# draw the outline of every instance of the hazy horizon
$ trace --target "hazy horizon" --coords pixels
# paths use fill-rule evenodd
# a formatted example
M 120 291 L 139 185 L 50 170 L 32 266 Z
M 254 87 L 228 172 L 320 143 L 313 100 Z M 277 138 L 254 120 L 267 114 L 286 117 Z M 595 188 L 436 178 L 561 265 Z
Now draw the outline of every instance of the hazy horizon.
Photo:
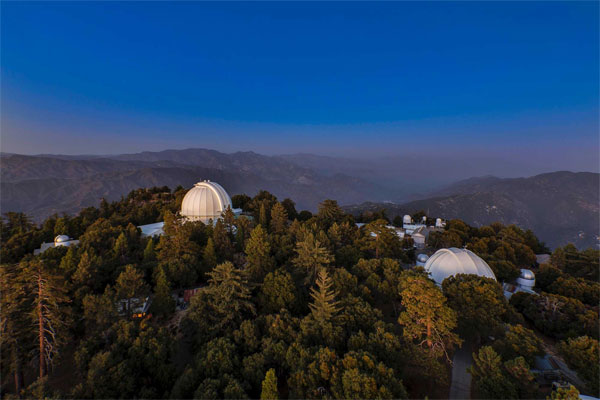
M 2 87 L 1 151 L 25 154 L 117 154 L 187 148 L 209 148 L 224 152 L 251 151 L 266 155 L 304 153 L 366 159 L 426 155 L 501 160 L 519 165 L 526 171 L 565 169 L 599 171 L 598 3 L 101 3 L 7 3 L 2 5 Z

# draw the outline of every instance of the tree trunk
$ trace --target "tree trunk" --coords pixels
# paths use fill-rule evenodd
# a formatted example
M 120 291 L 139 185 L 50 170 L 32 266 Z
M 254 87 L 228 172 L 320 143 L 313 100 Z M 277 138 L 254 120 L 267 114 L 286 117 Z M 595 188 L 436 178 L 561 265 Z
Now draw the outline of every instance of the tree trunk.
M 39 346 L 39 377 L 43 378 L 45 374 L 45 363 L 44 340 L 44 325 L 42 304 L 43 288 L 42 282 L 42 278 L 41 274 L 38 274 L 38 324 Z
M 24 378 L 23 376 L 23 372 L 21 368 L 21 361 L 19 356 L 20 355 L 15 352 L 14 357 L 14 380 L 15 392 L 20 399 L 20 394 L 21 390 L 23 387 Z

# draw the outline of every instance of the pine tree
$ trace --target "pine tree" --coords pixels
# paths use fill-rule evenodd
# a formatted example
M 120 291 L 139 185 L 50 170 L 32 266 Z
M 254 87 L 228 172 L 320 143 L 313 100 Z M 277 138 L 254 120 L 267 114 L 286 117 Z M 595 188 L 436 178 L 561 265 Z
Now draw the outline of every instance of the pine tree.
M 175 307 L 175 301 L 171 295 L 171 291 L 168 283 L 166 274 L 163 268 L 160 268 L 158 274 L 154 291 L 154 298 L 152 302 L 152 311 L 158 315 L 165 316 L 169 315 L 174 311 Z
M 262 383 L 261 400 L 274 400 L 279 399 L 279 394 L 277 388 L 277 378 L 275 372 L 276 371 L 272 368 L 268 370 Z
M 280 202 L 276 202 L 271 210 L 271 220 L 270 222 L 271 232 L 278 234 L 284 234 L 288 219 L 288 215 L 286 210 Z
M 149 238 L 148 242 L 144 250 L 143 255 L 143 262 L 147 264 L 152 263 L 156 261 L 156 253 L 154 249 L 154 242 L 152 238 Z
M 135 308 L 140 306 L 143 304 L 148 293 L 148 288 L 143 278 L 143 274 L 132 265 L 127 265 L 122 273 L 118 276 L 115 288 L 118 299 L 126 301 L 126 311 L 128 316 L 132 315 Z
M 127 263 L 129 247 L 127 237 L 124 232 L 121 232 L 116 241 L 113 250 L 115 257 L 121 265 Z
M 26 288 L 24 292 L 25 298 L 20 299 L 29 310 L 32 325 L 35 329 L 36 342 L 38 343 L 37 350 L 39 358 L 39 377 L 43 379 L 52 363 L 53 359 L 63 343 L 64 336 L 67 332 L 69 319 L 65 311 L 64 305 L 69 302 L 66 292 L 63 278 L 48 271 L 40 260 L 24 263 L 20 278 L 21 284 Z
M 203 254 L 203 262 L 207 271 L 209 271 L 217 265 L 217 256 L 215 251 L 214 244 L 212 238 L 208 238 L 207 243 L 204 249 Z
M 212 316 L 214 320 L 216 328 L 221 329 L 240 322 L 244 319 L 245 314 L 255 315 L 255 307 L 251 300 L 252 297 L 250 287 L 243 271 L 236 267 L 230 262 L 226 262 L 216 266 L 209 274 L 209 286 L 206 290 L 211 299 L 210 306 L 214 312 Z
M 456 313 L 446 305 L 446 299 L 439 288 L 430 280 L 426 276 L 408 272 L 401 279 L 400 287 L 402 299 L 401 303 L 405 310 L 399 315 L 398 322 L 404 327 L 403 334 L 408 340 L 416 340 L 419 346 L 425 345 L 429 350 L 431 356 L 436 358 L 443 355 L 449 360 L 448 350 L 456 344 L 460 344 L 461 340 L 453 331 L 457 324 Z
M 233 256 L 234 248 L 228 233 L 222 220 L 220 218 L 216 223 L 213 232 L 213 239 L 216 252 L 220 260 L 232 260 Z
M 260 207 L 259 212 L 259 216 L 258 221 L 260 225 L 267 227 L 269 222 L 268 219 L 266 208 L 265 201 L 262 201 Z
M 328 265 L 333 261 L 333 258 L 329 251 L 316 239 L 312 233 L 308 233 L 302 241 L 296 243 L 296 250 L 297 256 L 292 261 L 294 265 L 304 273 L 306 274 L 305 284 L 313 282 L 319 270 Z
M 273 262 L 270 252 L 270 244 L 266 233 L 261 225 L 257 225 L 253 230 L 246 246 L 247 264 L 247 268 L 253 281 L 258 282 L 262 281 L 265 275 L 272 270 Z
M 333 283 L 329 277 L 327 271 L 323 268 L 319 271 L 316 283 L 317 289 L 311 287 L 310 294 L 314 301 L 309 305 L 313 318 L 317 323 L 322 324 L 330 322 L 333 317 L 339 310 L 338 303 L 335 299 L 335 293 L 331 288 Z

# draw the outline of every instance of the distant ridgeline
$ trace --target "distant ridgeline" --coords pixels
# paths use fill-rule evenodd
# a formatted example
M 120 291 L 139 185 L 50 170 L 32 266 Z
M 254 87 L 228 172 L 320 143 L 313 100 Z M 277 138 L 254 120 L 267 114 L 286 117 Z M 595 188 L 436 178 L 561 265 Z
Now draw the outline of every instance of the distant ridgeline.
M 454 352 L 463 343 L 475 352 L 471 373 L 476 398 L 543 398 L 550 396 L 552 382 L 558 379 L 565 390 L 591 395 L 599 393 L 598 322 L 600 251 L 567 245 L 551 252 L 532 231 L 498 223 L 473 227 L 458 219 L 441 220 L 443 213 L 404 213 L 390 221 L 382 211 L 348 214 L 333 200 L 322 201 L 316 213 L 297 210 L 295 202 L 261 190 L 255 197 L 239 194 L 229 197 L 227 184 L 201 182 L 190 189 L 161 187 L 134 190 L 117 202 L 101 201 L 98 207 L 87 207 L 74 216 L 51 216 L 35 226 L 24 213 L 6 212 L 0 226 L 2 351 L 2 396 L 81 398 L 449 398 Z M 566 375 L 551 358 L 559 354 L 573 371 Z

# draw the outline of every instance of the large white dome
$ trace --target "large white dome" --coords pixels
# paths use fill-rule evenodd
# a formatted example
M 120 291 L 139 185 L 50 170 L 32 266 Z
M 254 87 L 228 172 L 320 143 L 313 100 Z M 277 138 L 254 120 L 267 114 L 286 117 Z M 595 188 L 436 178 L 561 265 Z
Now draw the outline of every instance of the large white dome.
M 447 277 L 459 274 L 471 274 L 491 278 L 496 280 L 494 273 L 486 262 L 478 256 L 469 250 L 465 249 L 451 248 L 445 248 L 439 250 L 428 259 L 425 265 L 425 269 L 436 283 L 440 285 Z
M 208 181 L 203 181 L 195 184 L 186 194 L 183 200 L 181 208 L 181 215 L 191 220 L 201 221 L 207 223 L 210 219 L 214 220 L 220 217 L 222 213 L 228 206 L 231 207 L 231 200 L 224 188 L 217 183 Z

